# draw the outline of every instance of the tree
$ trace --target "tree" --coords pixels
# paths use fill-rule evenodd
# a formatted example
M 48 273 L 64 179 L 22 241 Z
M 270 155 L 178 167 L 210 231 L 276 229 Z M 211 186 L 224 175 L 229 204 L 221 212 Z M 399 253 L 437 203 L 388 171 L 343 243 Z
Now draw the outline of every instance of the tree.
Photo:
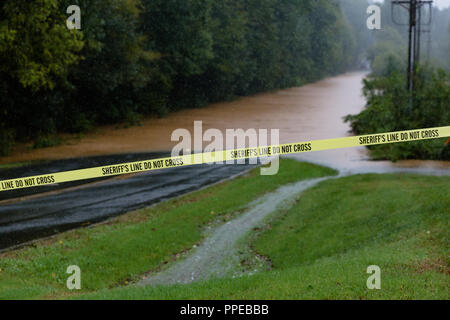
M 57 77 L 65 75 L 69 67 L 79 61 L 78 53 L 83 47 L 82 34 L 75 32 L 69 32 L 65 25 L 65 18 L 62 12 L 58 10 L 58 0 L 37 0 L 33 1 L 21 0 L 7 0 L 0 8 L 0 71 L 19 82 L 24 87 L 29 87 L 35 90 L 42 88 L 54 88 Z

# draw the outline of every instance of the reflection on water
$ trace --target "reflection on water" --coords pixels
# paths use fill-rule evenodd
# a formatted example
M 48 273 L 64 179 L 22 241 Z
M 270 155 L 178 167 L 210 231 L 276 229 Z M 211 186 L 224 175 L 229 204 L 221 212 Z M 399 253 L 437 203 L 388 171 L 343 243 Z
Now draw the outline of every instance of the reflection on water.
M 42 159 L 57 159 L 106 154 L 170 150 L 176 143 L 170 141 L 171 133 L 178 128 L 185 128 L 192 132 L 194 120 L 203 120 L 203 129 L 214 128 L 220 129 L 225 136 L 225 129 L 249 128 L 262 129 L 280 129 L 280 143 L 296 142 L 341 137 L 349 135 L 349 126 L 341 120 L 345 115 L 358 113 L 363 109 L 365 102 L 361 94 L 363 72 L 354 72 L 330 78 L 300 87 L 246 97 L 230 102 L 216 103 L 204 108 L 183 110 L 160 119 L 147 119 L 143 121 L 143 126 L 117 130 L 113 127 L 103 128 L 100 133 L 91 134 L 76 144 L 37 150 L 30 152 L 17 152 L 11 156 L 2 160 L 6 162 Z M 295 155 L 298 158 L 334 167 L 344 171 L 355 172 L 386 172 L 398 170 L 414 171 L 415 168 L 432 173 L 448 172 L 449 162 L 421 161 L 400 161 L 396 163 L 367 161 L 368 155 L 364 147 L 324 151 Z

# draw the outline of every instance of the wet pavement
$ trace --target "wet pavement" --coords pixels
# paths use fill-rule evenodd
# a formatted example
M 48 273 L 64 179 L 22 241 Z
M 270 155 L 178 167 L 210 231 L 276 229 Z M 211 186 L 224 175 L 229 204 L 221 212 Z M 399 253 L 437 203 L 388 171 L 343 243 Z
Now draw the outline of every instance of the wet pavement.
M 89 168 L 92 167 L 112 165 L 121 163 L 145 160 L 168 156 L 170 153 L 134 153 L 114 155 L 93 156 L 91 157 L 42 161 L 24 166 L 8 169 L 0 169 L 0 180 L 4 180 L 37 175 L 42 175 L 66 171 Z M 45 185 L 32 188 L 26 188 L 0 192 L 0 205 L 3 200 L 16 198 L 33 195 L 37 193 L 41 193 L 53 191 L 74 186 L 82 185 L 91 182 L 105 180 L 111 178 L 98 178 L 89 180 L 69 182 L 62 184 Z
M 121 214 L 149 206 L 156 203 L 203 187 L 246 171 L 255 166 L 250 164 L 238 165 L 207 165 L 202 165 L 182 167 L 164 170 L 140 173 L 130 176 L 122 176 L 92 183 L 96 180 L 85 181 L 70 184 L 51 186 L 51 188 L 34 188 L 26 190 L 10 192 L 2 192 L 3 199 L 0 203 L 0 249 L 18 245 L 27 241 L 47 236 L 71 229 L 102 221 Z M 17 169 L 0 172 L 0 178 L 9 177 L 20 171 L 24 175 L 76 169 L 93 165 L 103 165 L 163 157 L 165 154 L 152 153 L 90 158 L 50 162 L 21 170 Z

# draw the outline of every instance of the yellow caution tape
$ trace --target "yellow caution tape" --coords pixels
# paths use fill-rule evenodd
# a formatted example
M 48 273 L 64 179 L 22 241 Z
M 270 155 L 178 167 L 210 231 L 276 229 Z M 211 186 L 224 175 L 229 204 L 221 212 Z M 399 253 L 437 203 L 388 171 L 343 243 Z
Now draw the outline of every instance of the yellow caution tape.
M 266 146 L 200 153 L 148 160 L 69 171 L 48 174 L 0 181 L 0 191 L 5 191 L 74 181 L 112 176 L 177 167 L 223 161 L 232 162 L 236 160 L 261 157 L 269 157 L 290 154 L 352 147 L 385 144 L 442 138 L 450 136 L 450 126 L 402 131 L 331 139 Z

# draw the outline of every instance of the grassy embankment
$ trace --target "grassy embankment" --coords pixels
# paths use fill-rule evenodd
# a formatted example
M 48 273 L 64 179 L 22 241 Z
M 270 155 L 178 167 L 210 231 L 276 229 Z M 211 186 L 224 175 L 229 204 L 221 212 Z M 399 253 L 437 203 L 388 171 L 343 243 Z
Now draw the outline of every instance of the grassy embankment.
M 249 201 L 285 183 L 307 178 L 333 174 L 331 170 L 307 164 L 300 164 L 284 159 L 279 175 L 269 177 L 259 176 L 256 170 L 250 174 L 162 204 L 121 217 L 105 225 L 68 232 L 46 241 L 41 241 L 34 247 L 0 255 L 0 298 L 60 298 L 69 297 L 119 299 L 301 299 L 306 298 L 321 299 L 348 298 L 361 299 L 388 298 L 401 299 L 420 298 L 449 299 L 448 218 L 450 203 L 449 177 L 433 177 L 414 175 L 359 175 L 326 181 L 305 192 L 292 208 L 275 216 L 268 227 L 249 237 L 253 249 L 271 260 L 272 270 L 233 279 L 218 279 L 186 285 L 164 286 L 140 288 L 126 285 L 146 271 L 159 268 L 176 259 L 176 254 L 188 249 L 201 240 L 203 227 L 215 221 L 231 219 L 235 214 L 239 214 Z M 75 294 L 65 289 L 65 268 L 72 263 L 81 266 L 83 289 Z M 369 265 L 378 265 L 381 269 L 381 290 L 367 290 L 366 285 L 367 275 L 366 270 Z
M 221 279 L 184 285 L 137 288 L 127 287 L 101 291 L 83 298 L 130 299 L 324 299 L 449 299 L 449 272 L 448 245 L 450 194 L 448 177 L 432 177 L 413 175 L 359 175 L 324 182 L 304 193 L 297 204 L 283 216 L 278 218 L 261 233 L 252 244 L 257 252 L 271 259 L 273 270 L 234 279 Z M 367 290 L 366 283 L 369 276 L 366 272 L 368 265 L 378 265 L 381 269 L 381 290 Z
M 301 163 L 291 160 L 281 160 L 279 174 L 272 176 L 261 176 L 257 168 L 244 176 L 162 203 L 150 208 L 137 211 L 115 219 L 107 223 L 89 228 L 75 230 L 58 235 L 50 239 L 38 241 L 31 247 L 0 254 L 0 298 L 6 299 L 17 298 L 62 298 L 75 293 L 66 289 L 66 268 L 71 265 L 78 265 L 82 271 L 82 289 L 80 293 L 87 293 L 127 284 L 149 270 L 155 270 L 178 258 L 180 253 L 184 252 L 203 239 L 203 230 L 208 224 L 224 222 L 243 211 L 250 202 L 266 193 L 274 190 L 284 184 L 310 178 L 336 174 L 333 170 L 310 164 Z

